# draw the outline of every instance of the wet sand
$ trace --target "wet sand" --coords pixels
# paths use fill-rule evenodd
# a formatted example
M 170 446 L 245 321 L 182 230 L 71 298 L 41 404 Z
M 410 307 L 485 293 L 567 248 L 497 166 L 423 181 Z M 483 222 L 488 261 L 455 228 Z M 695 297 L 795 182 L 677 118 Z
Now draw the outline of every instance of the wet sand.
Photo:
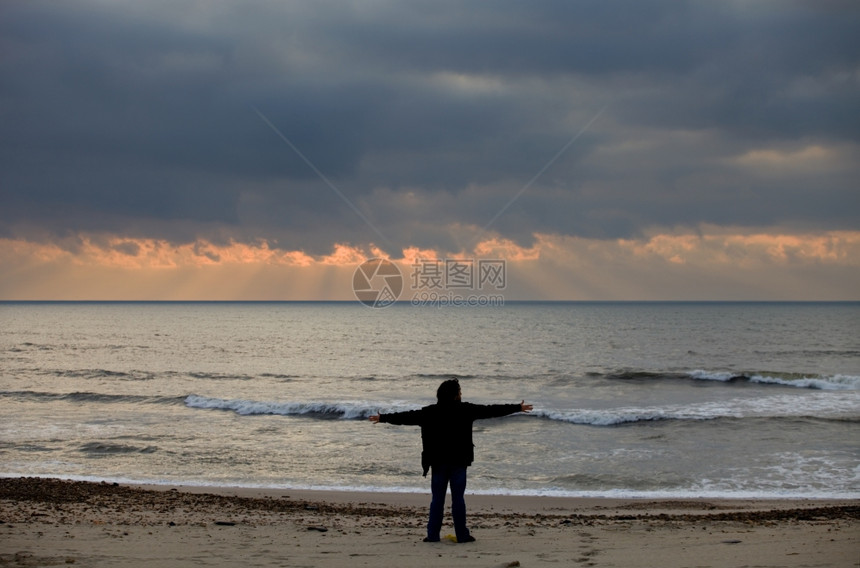
M 633 500 L 467 495 L 469 523 L 477 542 L 459 544 L 445 538 L 439 543 L 422 543 L 430 495 L 155 486 L 151 487 L 29 478 L 0 478 L 0 566 L 306 566 L 499 567 L 555 565 L 566 566 L 781 566 L 860 566 L 860 501 L 780 500 Z M 449 515 L 441 533 L 453 533 Z

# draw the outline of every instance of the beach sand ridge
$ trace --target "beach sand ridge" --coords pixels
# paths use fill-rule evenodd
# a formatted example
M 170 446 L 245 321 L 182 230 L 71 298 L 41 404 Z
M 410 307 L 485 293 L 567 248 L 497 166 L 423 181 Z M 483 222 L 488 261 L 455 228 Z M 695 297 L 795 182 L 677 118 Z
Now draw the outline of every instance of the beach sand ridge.
M 430 495 L 191 487 L 149 487 L 37 478 L 1 478 L 0 483 L 0 566 L 44 566 L 73 564 L 79 566 L 179 566 L 202 565 L 315 566 L 537 566 L 549 562 L 585 566 L 860 566 L 860 501 L 754 500 L 627 500 L 467 495 L 469 521 L 478 542 L 466 544 L 422 542 Z M 442 534 L 453 531 L 448 516 Z

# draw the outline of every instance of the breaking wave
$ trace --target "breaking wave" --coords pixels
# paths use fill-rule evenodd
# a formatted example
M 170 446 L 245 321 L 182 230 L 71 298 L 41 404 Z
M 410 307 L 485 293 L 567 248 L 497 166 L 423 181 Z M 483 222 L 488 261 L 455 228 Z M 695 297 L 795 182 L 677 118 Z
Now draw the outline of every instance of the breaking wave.
M 758 384 L 770 384 L 818 390 L 860 390 L 860 376 L 844 375 L 840 374 L 827 376 L 808 376 L 800 374 L 739 374 L 728 372 L 712 372 L 701 370 L 695 370 L 688 373 L 688 376 L 694 379 L 724 382 L 744 382 Z
M 414 409 L 418 406 L 393 406 L 389 404 L 376 406 L 372 406 L 365 402 L 341 402 L 333 403 L 314 401 L 296 402 L 254 401 L 253 400 L 212 398 L 198 395 L 190 395 L 184 400 L 187 407 L 201 409 L 224 410 L 232 411 L 240 415 L 264 415 L 305 416 L 324 419 L 366 419 L 380 411 L 385 412 L 394 412 Z
M 8 398 L 38 402 L 45 402 L 62 401 L 82 403 L 109 403 L 156 404 L 168 404 L 173 405 L 182 403 L 183 397 L 107 394 L 106 393 L 86 392 L 56 393 L 33 391 L 0 391 L 0 398 Z
M 735 384 L 741 385 L 750 384 L 775 385 L 816 390 L 860 390 L 860 376 L 840 374 L 830 375 L 811 375 L 799 373 L 757 372 L 713 371 L 697 369 L 686 372 L 677 373 L 634 370 L 627 370 L 602 375 L 609 380 L 637 381 L 664 380 L 686 380 L 711 381 L 723 383 L 728 385 Z M 590 377 L 600 377 L 600 373 L 589 373 Z
M 757 399 L 738 399 L 726 401 L 647 407 L 624 407 L 601 409 L 553 409 L 537 408 L 527 416 L 580 425 L 604 426 L 672 420 L 679 421 L 697 421 L 721 419 L 766 418 L 794 418 L 803 417 L 842 421 L 860 421 L 860 404 L 856 397 L 836 401 L 831 397 L 800 400 L 796 397 L 787 395 Z M 256 401 L 252 400 L 214 398 L 190 394 L 184 401 L 188 408 L 231 411 L 243 416 L 264 415 L 299 416 L 320 419 L 363 420 L 378 412 L 389 413 L 415 409 L 419 406 L 402 403 L 376 404 L 358 401 L 328 402 L 313 401 L 297 402 Z

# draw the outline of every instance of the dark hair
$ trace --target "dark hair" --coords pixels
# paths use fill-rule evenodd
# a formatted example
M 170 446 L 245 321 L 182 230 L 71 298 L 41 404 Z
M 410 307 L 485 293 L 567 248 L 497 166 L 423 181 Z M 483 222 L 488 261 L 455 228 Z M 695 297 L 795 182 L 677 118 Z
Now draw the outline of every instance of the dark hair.
M 460 386 L 457 379 L 451 379 L 443 382 L 437 390 L 437 399 L 438 403 L 450 403 L 455 402 L 460 392 Z

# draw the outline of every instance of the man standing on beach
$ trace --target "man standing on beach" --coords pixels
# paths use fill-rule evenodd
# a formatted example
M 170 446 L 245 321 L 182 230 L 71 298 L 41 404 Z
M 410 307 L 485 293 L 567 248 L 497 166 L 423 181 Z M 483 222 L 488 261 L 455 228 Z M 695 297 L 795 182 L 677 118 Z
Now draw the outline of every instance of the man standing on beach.
M 458 543 L 472 542 L 476 539 L 470 533 L 466 525 L 466 510 L 464 496 L 467 478 L 466 468 L 474 461 L 474 447 L 472 439 L 472 424 L 475 420 L 506 416 L 518 412 L 530 412 L 534 406 L 523 403 L 512 404 L 482 405 L 462 402 L 460 385 L 457 379 L 443 381 L 437 391 L 437 403 L 417 410 L 370 416 L 370 422 L 421 426 L 422 445 L 422 464 L 424 477 L 431 468 L 431 488 L 432 498 L 425 542 L 439 542 L 447 488 L 450 483 L 452 498 L 452 514 Z

